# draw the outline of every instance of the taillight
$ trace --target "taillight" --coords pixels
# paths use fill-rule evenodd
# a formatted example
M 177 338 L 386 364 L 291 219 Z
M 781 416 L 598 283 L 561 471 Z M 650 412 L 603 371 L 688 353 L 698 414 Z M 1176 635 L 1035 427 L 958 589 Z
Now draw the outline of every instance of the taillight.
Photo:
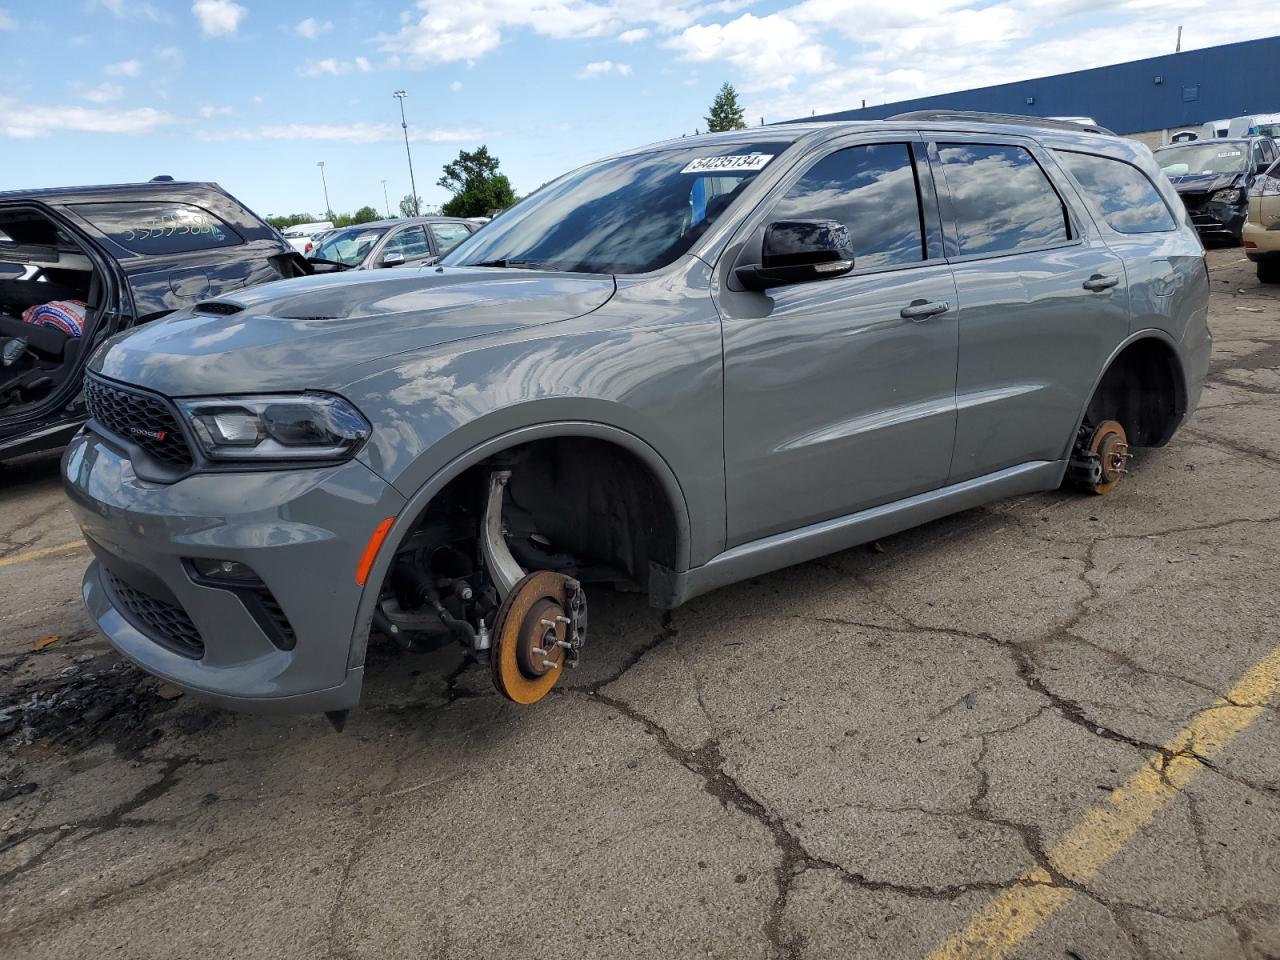
M 314 249 L 314 245 L 310 242 L 305 245 L 304 254 L 309 254 Z

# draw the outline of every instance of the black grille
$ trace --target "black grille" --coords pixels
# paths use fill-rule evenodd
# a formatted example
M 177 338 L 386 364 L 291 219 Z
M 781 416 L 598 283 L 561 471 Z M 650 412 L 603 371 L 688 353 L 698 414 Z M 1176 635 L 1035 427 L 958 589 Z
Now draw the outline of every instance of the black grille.
M 100 425 L 123 439 L 139 446 L 156 461 L 169 467 L 186 468 L 193 464 L 192 454 L 174 413 L 167 402 L 158 397 L 123 389 L 91 377 L 85 380 L 85 397 L 91 417 Z
M 237 304 L 224 302 L 210 301 L 211 302 L 200 303 L 195 307 L 195 311 L 199 313 L 221 315 L 232 315 L 242 311 L 244 307 Z
M 263 612 L 275 629 L 277 636 L 271 639 L 280 649 L 291 650 L 296 644 L 296 636 L 291 624 L 279 603 L 269 589 L 264 585 L 255 591 L 258 597 Z
M 181 608 L 157 599 L 128 585 L 104 569 L 103 574 L 124 615 L 152 639 L 176 653 L 194 659 L 202 659 L 205 650 L 203 640 L 191 619 Z

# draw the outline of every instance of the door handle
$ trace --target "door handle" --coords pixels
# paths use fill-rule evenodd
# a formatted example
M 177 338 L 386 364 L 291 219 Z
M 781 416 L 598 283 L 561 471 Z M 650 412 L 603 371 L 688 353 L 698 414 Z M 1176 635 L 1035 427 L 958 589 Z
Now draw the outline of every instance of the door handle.
M 1108 276 L 1096 274 L 1082 284 L 1085 289 L 1094 292 L 1100 292 L 1117 286 L 1119 282 L 1119 278 L 1115 276 Z
M 901 309 L 900 314 L 902 318 L 918 322 L 922 322 L 930 318 L 947 312 L 950 308 L 948 301 L 930 301 L 918 300 Z

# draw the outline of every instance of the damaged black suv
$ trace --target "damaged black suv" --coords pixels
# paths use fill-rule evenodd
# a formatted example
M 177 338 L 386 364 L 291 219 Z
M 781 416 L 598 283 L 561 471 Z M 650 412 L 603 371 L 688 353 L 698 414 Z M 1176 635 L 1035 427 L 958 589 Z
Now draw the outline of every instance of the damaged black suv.
M 114 332 L 158 318 L 197 302 L 273 280 L 311 273 L 308 263 L 270 226 L 214 183 L 177 183 L 165 177 L 148 183 L 0 193 L 0 462 L 25 453 L 62 446 L 86 418 L 80 393 L 83 369 L 92 348 Z

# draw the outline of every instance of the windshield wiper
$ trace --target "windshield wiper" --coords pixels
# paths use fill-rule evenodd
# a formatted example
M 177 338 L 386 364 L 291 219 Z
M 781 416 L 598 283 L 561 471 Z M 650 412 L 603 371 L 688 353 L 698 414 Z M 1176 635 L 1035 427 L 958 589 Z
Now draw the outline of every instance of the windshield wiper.
M 517 259 L 494 259 L 468 264 L 466 266 L 485 267 L 509 268 L 516 269 L 540 269 L 542 265 L 536 261 Z
M 352 265 L 323 258 L 313 257 L 308 258 L 309 262 L 335 266 L 341 270 L 352 269 Z

